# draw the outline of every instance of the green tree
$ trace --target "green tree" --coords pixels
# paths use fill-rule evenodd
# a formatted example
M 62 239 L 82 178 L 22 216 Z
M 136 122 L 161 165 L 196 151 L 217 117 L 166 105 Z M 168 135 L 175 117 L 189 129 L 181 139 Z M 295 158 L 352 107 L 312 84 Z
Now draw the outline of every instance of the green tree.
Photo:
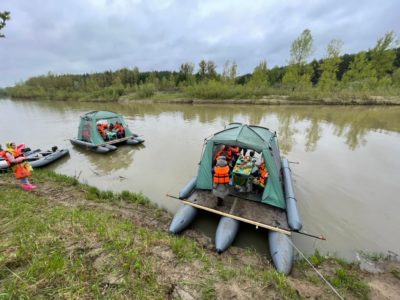
M 1 33 L 1 31 L 6 25 L 6 21 L 10 20 L 10 12 L 6 11 L 2 12 L 0 12 L 0 38 L 4 38 L 5 36 L 5 35 Z
M 235 82 L 237 71 L 237 65 L 233 60 L 232 65 L 229 60 L 227 60 L 224 65 L 224 67 L 222 77 L 223 81 L 228 82 L 232 84 Z
M 265 87 L 269 85 L 268 76 L 268 71 L 267 64 L 266 60 L 262 60 L 255 68 L 252 74 L 252 76 L 248 84 L 253 87 Z
M 194 77 L 193 73 L 194 69 L 194 65 L 191 63 L 183 63 L 185 64 L 181 64 L 180 69 L 178 75 L 178 79 L 179 83 L 183 83 L 185 85 L 190 85 L 194 83 Z
M 197 74 L 198 79 L 201 81 L 205 80 L 206 78 L 207 68 L 207 64 L 205 60 L 201 60 L 199 64 L 199 70 Z
M 132 71 L 132 80 L 134 85 L 138 85 L 140 82 L 140 72 L 138 67 L 136 66 L 135 66 Z
M 282 83 L 293 90 L 296 89 L 303 89 L 311 87 L 311 82 L 312 68 L 307 63 L 308 60 L 313 51 L 313 40 L 310 29 L 305 29 L 302 33 L 297 39 L 293 41 L 290 52 L 291 56 L 288 67 L 282 80 Z
M 376 46 L 370 51 L 371 61 L 371 66 L 375 69 L 378 80 L 380 80 L 385 77 L 391 74 L 394 68 L 394 61 L 396 57 L 395 51 L 391 49 L 394 45 L 395 36 L 393 32 L 387 32 L 384 37 L 378 39 Z
M 333 89 L 338 84 L 337 77 L 338 68 L 341 61 L 340 54 L 343 43 L 342 41 L 333 39 L 328 45 L 327 48 L 327 55 L 325 59 L 322 63 L 320 67 L 322 74 L 319 80 L 318 85 L 319 88 L 324 91 L 329 91 Z
M 268 73 L 269 77 L 269 81 L 272 86 L 280 84 L 282 81 L 282 80 L 284 73 L 284 67 L 281 67 L 275 66 L 271 69 L 270 69 Z
M 392 82 L 393 86 L 400 88 L 400 68 L 398 68 L 393 74 L 392 78 Z
M 207 71 L 207 78 L 210 79 L 216 79 L 217 77 L 216 66 L 214 62 L 210 60 L 207 63 L 206 69 Z
M 377 82 L 377 76 L 376 71 L 373 67 L 370 61 L 367 60 L 366 52 L 361 52 L 356 55 L 354 60 L 350 63 L 348 71 L 344 75 L 342 81 L 346 86 L 352 87 L 356 89 L 362 90 L 371 89 L 375 87 Z

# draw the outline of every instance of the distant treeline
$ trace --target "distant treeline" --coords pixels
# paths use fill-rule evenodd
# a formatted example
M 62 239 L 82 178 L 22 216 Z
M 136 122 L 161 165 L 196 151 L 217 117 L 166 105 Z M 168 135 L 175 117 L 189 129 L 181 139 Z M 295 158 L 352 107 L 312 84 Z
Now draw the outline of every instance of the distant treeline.
M 222 73 L 218 73 L 216 64 L 212 61 L 201 60 L 196 71 L 194 63 L 183 63 L 178 71 L 163 71 L 141 72 L 136 66 L 132 69 L 125 68 L 115 71 L 107 71 L 99 73 L 76 75 L 67 74 L 59 75 L 48 73 L 47 75 L 34 77 L 0 92 L 16 98 L 45 98 L 59 100 L 116 100 L 125 95 L 131 99 L 147 98 L 162 94 L 172 97 L 184 97 L 208 99 L 254 99 L 274 95 L 285 95 L 295 99 L 316 99 L 329 97 L 344 98 L 367 98 L 371 96 L 400 96 L 400 48 L 396 48 L 394 32 L 390 32 L 378 40 L 375 46 L 367 51 L 362 51 L 356 54 L 340 54 L 343 43 L 339 40 L 332 40 L 327 46 L 326 54 L 324 59 L 308 61 L 313 52 L 313 40 L 310 30 L 306 29 L 291 45 L 289 65 L 282 67 L 268 68 L 266 61 L 261 61 L 250 75 L 237 76 L 237 63 L 228 61 L 222 67 Z

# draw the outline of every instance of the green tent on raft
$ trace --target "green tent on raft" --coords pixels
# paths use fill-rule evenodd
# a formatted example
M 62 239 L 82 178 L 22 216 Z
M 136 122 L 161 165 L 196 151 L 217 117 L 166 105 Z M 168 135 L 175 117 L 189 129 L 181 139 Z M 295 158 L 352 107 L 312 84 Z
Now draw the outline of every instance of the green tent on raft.
M 213 185 L 212 166 L 215 155 L 216 146 L 221 145 L 228 145 L 248 149 L 252 149 L 261 153 L 269 173 L 269 179 L 261 198 L 261 202 L 267 204 L 284 209 L 286 208 L 280 177 L 281 173 L 281 159 L 275 132 L 271 132 L 268 128 L 250 125 L 245 125 L 238 123 L 231 123 L 224 130 L 215 134 L 210 138 L 206 140 L 206 144 L 200 164 L 197 176 L 196 189 L 212 190 Z
M 125 129 L 125 137 L 127 138 L 133 136 L 132 132 L 129 129 L 123 117 L 116 113 L 108 111 L 93 111 L 81 116 L 81 119 L 78 130 L 78 140 L 86 141 L 95 145 L 101 145 L 105 143 L 101 135 L 97 129 L 97 123 L 100 122 L 100 123 L 115 124 L 117 121 L 123 125 Z

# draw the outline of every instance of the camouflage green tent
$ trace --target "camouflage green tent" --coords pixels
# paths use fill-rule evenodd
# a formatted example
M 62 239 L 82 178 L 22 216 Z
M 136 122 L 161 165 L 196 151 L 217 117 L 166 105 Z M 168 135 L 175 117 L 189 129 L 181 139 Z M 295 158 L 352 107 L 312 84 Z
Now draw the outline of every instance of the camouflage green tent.
M 106 111 L 93 111 L 81 116 L 81 120 L 79 125 L 77 138 L 80 140 L 98 145 L 104 144 L 105 142 L 97 129 L 97 123 L 101 123 L 114 124 L 117 122 L 121 123 L 125 129 L 125 137 L 127 138 L 133 136 L 132 132 L 129 129 L 123 117 L 117 113 Z
M 212 167 L 213 162 L 218 146 L 223 145 L 228 145 L 248 149 L 253 149 L 262 155 L 269 173 L 268 183 L 265 188 L 261 198 L 261 202 L 284 209 L 286 208 L 281 181 L 281 159 L 277 142 L 276 133 L 272 132 L 268 129 L 260 126 L 245 125 L 238 123 L 231 123 L 224 130 L 217 133 L 207 140 L 198 171 L 196 188 L 200 189 L 211 190 L 213 186 Z

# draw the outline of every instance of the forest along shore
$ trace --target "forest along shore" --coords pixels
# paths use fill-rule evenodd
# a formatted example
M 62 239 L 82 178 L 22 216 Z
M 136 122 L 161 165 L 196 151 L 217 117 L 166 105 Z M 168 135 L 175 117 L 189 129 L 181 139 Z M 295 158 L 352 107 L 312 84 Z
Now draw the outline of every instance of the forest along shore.
M 11 98 L 88 101 L 114 101 L 126 99 L 154 99 L 158 101 L 180 99 L 187 101 L 197 101 L 201 99 L 219 103 L 223 100 L 257 102 L 272 99 L 265 103 L 278 104 L 277 100 L 283 99 L 285 104 L 319 104 L 400 104 L 400 48 L 396 45 L 397 35 L 392 31 L 377 39 L 375 46 L 367 50 L 352 54 L 341 54 L 343 45 L 340 40 L 334 39 L 327 44 L 325 58 L 310 60 L 314 51 L 313 38 L 310 29 L 305 29 L 292 43 L 290 50 L 290 57 L 288 65 L 269 68 L 266 60 L 262 60 L 254 69 L 252 73 L 238 75 L 238 66 L 235 61 L 227 61 L 218 68 L 216 62 L 202 59 L 196 68 L 194 63 L 188 62 L 182 63 L 178 71 L 140 71 L 138 67 L 94 73 L 74 74 L 54 74 L 50 72 L 46 75 L 32 77 L 13 86 L 0 89 L 0 94 Z M 217 69 L 223 69 L 220 74 Z
M 90 298 L 105 297 L 109 298 L 196 299 L 224 299 L 234 297 L 238 299 L 291 299 L 306 298 L 331 299 L 335 296 L 303 259 L 297 261 L 291 275 L 287 277 L 275 271 L 268 259 L 252 250 L 232 247 L 222 255 L 215 254 L 212 240 L 200 232 L 190 229 L 180 236 L 172 236 L 166 232 L 172 216 L 156 207 L 143 195 L 124 191 L 120 193 L 105 191 L 80 183 L 77 179 L 47 171 L 36 171 L 32 179 L 39 188 L 34 192 L 22 191 L 11 174 L 0 174 L 0 229 L 2 237 L 0 244 L 0 285 L 1 295 L 5 297 L 55 297 Z M 323 256 L 317 252 L 309 259 L 344 297 L 350 299 L 395 299 L 400 293 L 400 263 L 385 257 L 371 257 L 367 264 L 348 263 L 338 258 Z

